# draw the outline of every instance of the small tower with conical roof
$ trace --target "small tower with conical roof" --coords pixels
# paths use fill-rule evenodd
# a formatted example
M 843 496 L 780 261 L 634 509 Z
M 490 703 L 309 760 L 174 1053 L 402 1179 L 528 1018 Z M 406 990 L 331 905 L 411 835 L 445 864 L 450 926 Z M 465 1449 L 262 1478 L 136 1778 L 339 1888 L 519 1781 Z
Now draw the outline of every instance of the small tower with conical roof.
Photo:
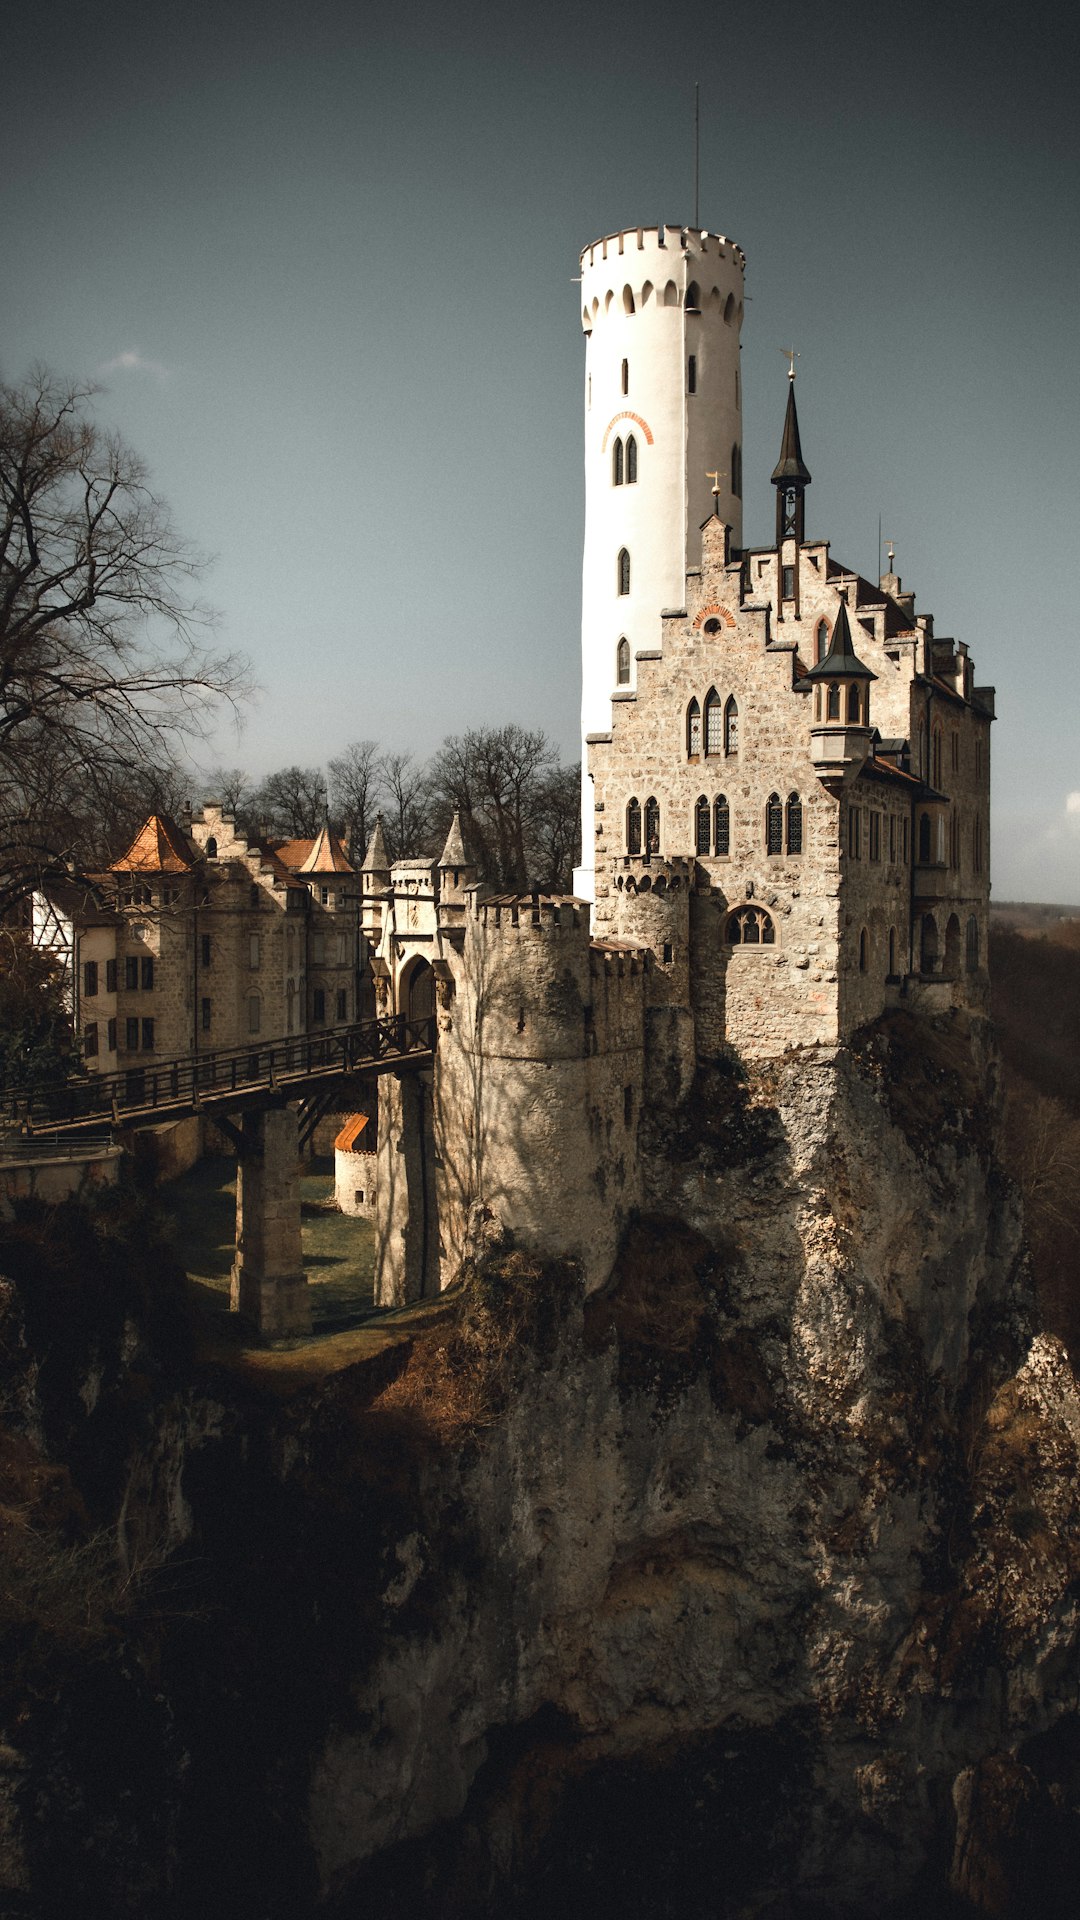
M 776 529 L 778 621 L 800 617 L 800 549 L 805 539 L 805 489 L 810 484 L 811 476 L 802 455 L 794 387 L 794 356 L 792 356 L 787 405 L 780 456 L 771 478 L 776 490 Z
M 877 676 L 855 655 L 845 599 L 841 599 L 828 651 L 822 659 L 809 669 L 806 677 L 813 689 L 813 714 L 811 730 L 811 758 L 820 777 L 842 778 L 845 772 L 858 772 L 870 751 L 869 688 Z
M 468 893 L 477 883 L 477 869 L 468 859 L 461 827 L 459 814 L 455 812 L 443 851 L 438 862 L 439 900 L 438 916 L 440 929 L 445 932 L 464 928 Z

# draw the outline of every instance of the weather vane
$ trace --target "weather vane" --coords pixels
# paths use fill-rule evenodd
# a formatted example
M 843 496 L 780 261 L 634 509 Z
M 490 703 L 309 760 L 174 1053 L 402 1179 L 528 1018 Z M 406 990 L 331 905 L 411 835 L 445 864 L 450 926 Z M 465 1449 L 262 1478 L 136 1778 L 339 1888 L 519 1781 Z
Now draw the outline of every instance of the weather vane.
M 706 477 L 713 483 L 711 489 L 714 498 L 714 502 L 718 502 L 721 490 L 720 485 L 720 481 L 722 473 L 726 478 L 726 470 L 710 471 L 706 470 Z
M 889 565 L 889 572 L 894 574 L 895 570 L 894 562 L 895 560 L 895 545 L 889 538 L 886 543 L 886 548 Z
M 788 347 L 780 349 L 784 356 L 788 358 L 789 362 L 788 376 L 789 380 L 793 382 L 796 376 L 795 361 L 800 355 L 798 351 L 793 347 Z

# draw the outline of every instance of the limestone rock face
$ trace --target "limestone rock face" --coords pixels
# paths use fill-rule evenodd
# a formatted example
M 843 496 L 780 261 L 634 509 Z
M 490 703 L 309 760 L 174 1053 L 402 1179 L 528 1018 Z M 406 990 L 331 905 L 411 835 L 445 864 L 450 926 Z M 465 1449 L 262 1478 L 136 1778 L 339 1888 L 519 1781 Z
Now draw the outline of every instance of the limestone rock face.
M 438 1870 L 447 1912 L 488 1912 L 529 1886 L 584 1899 L 598 1874 L 625 1888 L 630 1912 L 798 1912 L 813 1896 L 829 1911 L 908 1911 L 911 1902 L 996 1887 L 994 1912 L 1011 1911 L 1010 1865 L 990 1859 L 977 1815 L 986 1768 L 1076 1708 L 1080 1402 L 1070 1365 L 1055 1341 L 1031 1335 L 1019 1216 L 993 1152 L 994 1063 L 980 1022 L 944 1022 L 918 1059 L 902 1019 L 862 1047 L 762 1067 L 745 1086 L 715 1070 L 681 1111 L 647 1121 L 651 1215 L 631 1231 L 608 1289 L 569 1311 L 555 1353 L 519 1373 L 500 1422 L 431 1473 L 425 1521 L 393 1546 L 395 1568 L 382 1594 L 385 1642 L 322 1745 L 311 1774 L 307 1819 L 323 1885 L 351 1887 L 340 1911 L 358 1913 L 367 1894 L 391 1903 Z M 710 1870 L 741 1861 L 720 1907 Z M 423 1592 L 425 1628 L 411 1626 L 410 1607 Z M 680 1814 L 661 1817 L 676 1779 Z M 1022 1912 L 1040 1911 L 1029 1874 Z M 703 1878 L 686 1880 L 688 1844 Z

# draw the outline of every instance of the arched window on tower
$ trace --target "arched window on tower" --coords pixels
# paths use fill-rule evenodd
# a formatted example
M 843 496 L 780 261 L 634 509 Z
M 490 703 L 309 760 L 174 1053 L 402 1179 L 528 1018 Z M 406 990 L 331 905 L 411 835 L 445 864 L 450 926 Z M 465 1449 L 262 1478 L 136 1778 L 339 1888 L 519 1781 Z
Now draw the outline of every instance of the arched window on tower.
M 635 302 L 632 290 L 627 284 L 623 290 L 622 298 L 624 311 L 625 315 L 632 315 L 635 311 Z
M 734 696 L 730 696 L 724 710 L 724 754 L 731 755 L 737 753 L 739 748 L 739 718 L 737 705 Z
M 217 855 L 217 841 L 215 837 L 211 836 L 207 841 L 205 845 L 205 852 L 208 859 L 216 859 Z
M 624 449 L 621 437 L 617 437 L 614 443 L 612 451 L 612 485 L 621 486 L 624 482 Z
M 786 806 L 786 845 L 788 854 L 801 854 L 803 847 L 803 813 L 800 797 L 795 791 L 789 794 Z
M 859 724 L 861 717 L 860 691 L 857 683 L 852 682 L 848 688 L 847 703 L 847 720 L 849 724 Z
M 630 685 L 630 650 L 628 640 L 624 637 L 619 640 L 617 647 L 617 685 L 622 686 Z
M 970 973 L 977 972 L 979 965 L 979 928 L 976 916 L 970 916 L 967 922 L 966 931 L 966 970 Z
M 700 311 L 701 303 L 699 285 L 695 282 L 691 282 L 687 288 L 685 298 L 685 310 L 690 311 Z
M 783 850 L 783 811 L 779 796 L 775 792 L 770 795 L 766 804 L 766 850 L 768 854 L 781 854 Z
M 626 850 L 629 855 L 638 855 L 641 851 L 641 805 L 635 796 L 628 801 L 626 816 Z
M 815 640 L 815 660 L 820 663 L 826 656 L 829 646 L 829 634 L 828 623 L 824 620 L 820 620 L 817 625 Z
M 701 712 L 696 696 L 690 703 L 687 710 L 686 731 L 686 751 L 691 758 L 697 758 L 701 752 L 702 737 L 701 724 Z
M 655 797 L 650 796 L 645 803 L 644 816 L 644 838 L 646 854 L 658 854 L 660 850 L 660 812 L 659 805 Z
M 630 592 L 630 556 L 628 550 L 624 548 L 619 551 L 617 566 L 618 595 L 627 596 Z
M 626 484 L 635 484 L 638 476 L 637 467 L 637 444 L 635 436 L 631 434 L 627 437 L 626 448 Z
M 730 851 L 730 814 L 728 801 L 725 795 L 718 795 L 714 803 L 714 843 L 717 856 L 727 856 Z
M 765 909 L 754 905 L 747 905 L 734 910 L 728 917 L 725 929 L 725 938 L 728 945 L 750 945 L 775 944 L 775 928 L 771 917 Z
M 698 798 L 695 807 L 694 821 L 695 843 L 695 852 L 700 856 L 709 854 L 711 841 L 710 830 L 711 826 L 710 809 L 707 798 L 703 795 Z
M 830 683 L 827 688 L 826 711 L 826 722 L 832 722 L 840 721 L 840 689 L 836 683 Z
M 706 696 L 704 710 L 704 742 L 706 754 L 719 755 L 723 750 L 723 710 L 715 688 L 711 688 Z

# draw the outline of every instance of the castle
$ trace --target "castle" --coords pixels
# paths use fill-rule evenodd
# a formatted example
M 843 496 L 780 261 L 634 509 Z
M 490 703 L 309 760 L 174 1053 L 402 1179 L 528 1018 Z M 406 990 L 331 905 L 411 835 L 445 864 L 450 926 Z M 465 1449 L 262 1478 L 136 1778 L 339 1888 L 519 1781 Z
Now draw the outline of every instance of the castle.
M 836 1047 L 887 1009 L 985 1008 L 989 851 L 989 740 L 994 690 L 976 686 L 967 646 L 936 635 L 893 570 L 874 583 L 842 565 L 804 528 L 809 472 L 801 450 L 792 363 L 777 466 L 775 541 L 743 548 L 740 347 L 744 255 L 727 237 L 674 226 L 613 233 L 582 253 L 586 495 L 582 633 L 583 839 L 573 898 L 497 895 L 479 885 L 458 820 L 439 858 L 390 862 L 378 827 L 357 874 L 327 827 L 313 842 L 254 847 L 215 806 L 181 828 L 154 819 L 110 872 L 101 914 L 81 930 L 79 1023 L 90 1062 L 107 1068 L 147 1050 L 178 1053 L 353 1020 L 371 991 L 377 1012 L 437 1018 L 434 1068 L 379 1080 L 376 1300 L 391 1306 L 437 1291 L 457 1274 L 479 1214 L 504 1220 L 528 1248 L 580 1258 L 590 1287 L 605 1279 L 625 1223 L 644 1198 L 641 1121 L 683 1102 L 702 1063 Z
M 588 246 L 581 257 L 585 367 L 586 516 L 583 597 L 583 841 L 574 899 L 493 896 L 478 888 L 456 823 L 439 861 L 387 864 L 377 835 L 361 873 L 364 926 L 380 1008 L 417 1014 L 437 1006 L 436 1066 L 427 1078 L 380 1083 L 378 1299 L 390 1305 L 439 1288 L 459 1270 L 475 1206 L 501 1217 L 534 1250 L 577 1255 L 592 1286 L 605 1279 L 624 1224 L 643 1196 L 639 1130 L 642 1111 L 678 1104 L 703 1061 L 836 1046 L 888 1008 L 985 1007 L 989 850 L 989 739 L 994 691 L 976 686 L 966 645 L 936 636 L 894 571 L 870 583 L 804 531 L 809 472 L 801 450 L 792 368 L 777 468 L 775 542 L 765 549 L 743 549 L 739 355 L 744 255 L 722 235 L 665 227 L 628 229 Z

